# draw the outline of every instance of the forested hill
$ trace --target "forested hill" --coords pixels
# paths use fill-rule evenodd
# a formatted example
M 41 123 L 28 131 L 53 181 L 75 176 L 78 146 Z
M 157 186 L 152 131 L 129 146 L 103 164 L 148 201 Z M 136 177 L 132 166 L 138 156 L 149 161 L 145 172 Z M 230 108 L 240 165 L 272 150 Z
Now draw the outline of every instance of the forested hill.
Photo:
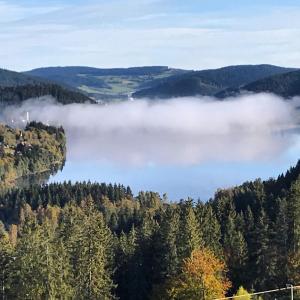
M 0 104 L 16 104 L 20 103 L 25 100 L 32 98 L 44 96 L 51 96 L 55 98 L 58 102 L 65 104 L 73 103 L 77 103 L 94 102 L 93 100 L 84 94 L 72 88 L 64 87 L 60 85 L 41 78 L 31 76 L 20 73 L 7 70 L 0 69 Z
M 21 86 L 29 84 L 36 84 L 41 82 L 42 81 L 38 79 L 24 74 L 8 70 L 2 69 L 0 69 L 0 86 L 2 87 Z
M 238 66 L 231 66 L 218 69 L 192 72 L 166 78 L 157 82 L 157 84 L 149 88 L 142 89 L 133 94 L 133 98 L 165 98 L 204 95 L 213 96 L 224 90 L 229 89 L 235 89 L 253 82 L 273 75 L 285 73 L 295 70 L 296 69 L 286 68 L 270 65 L 242 65 Z
M 36 76 L 75 88 L 79 89 L 91 97 L 99 100 L 106 101 L 120 99 L 127 100 L 129 95 L 137 90 L 152 86 L 156 81 L 170 76 L 187 72 L 186 70 L 175 69 L 164 66 L 130 67 L 132 68 L 116 68 L 106 69 L 86 67 L 52 67 L 35 69 L 24 73 L 26 74 Z
M 95 101 L 83 94 L 76 91 L 71 90 L 56 84 L 50 83 L 35 83 L 37 84 L 32 84 L 16 86 L 4 87 L 0 87 L 0 104 L 18 104 L 22 102 L 31 98 L 35 98 L 45 96 L 50 96 L 56 99 L 56 101 L 63 104 L 80 103 L 95 103 Z
M 135 198 L 128 186 L 92 183 L 67 183 L 32 186 L 25 189 L 12 191 L 0 196 L 0 218 L 4 225 L 0 229 L 0 253 L 6 293 L 8 299 L 24 299 L 25 295 L 30 298 L 40 299 L 61 297 L 71 299 L 113 299 L 117 296 L 121 299 L 212 299 L 235 293 L 239 286 L 255 291 L 284 287 L 287 282 L 296 285 L 300 283 L 300 163 L 276 179 L 249 181 L 237 187 L 218 191 L 213 199 L 206 203 L 194 202 L 190 199 L 177 203 L 173 203 L 153 192 L 140 192 Z M 278 299 L 283 299 L 289 293 L 272 294 Z
M 257 93 L 262 92 L 269 92 L 285 97 L 292 97 L 300 95 L 300 71 L 294 71 L 284 74 L 282 74 L 270 77 L 260 80 L 254 82 L 244 86 L 242 89 L 248 91 Z
M 65 159 L 66 150 L 64 129 L 60 128 L 56 128 L 51 126 L 46 126 L 41 123 L 31 122 L 26 127 L 24 130 L 14 129 L 0 123 L 0 187 L 14 186 L 16 179 L 32 174 L 44 172 L 50 170 L 56 165 L 62 165 Z

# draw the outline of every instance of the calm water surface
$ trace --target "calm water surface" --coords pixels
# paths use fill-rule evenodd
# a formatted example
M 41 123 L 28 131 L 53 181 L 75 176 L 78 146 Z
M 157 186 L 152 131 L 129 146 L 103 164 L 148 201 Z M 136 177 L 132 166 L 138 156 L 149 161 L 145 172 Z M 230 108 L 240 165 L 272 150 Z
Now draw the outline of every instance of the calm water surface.
M 290 146 L 277 156 L 258 160 L 242 161 L 212 161 L 191 165 L 175 165 L 177 164 L 165 165 L 149 164 L 141 166 L 123 165 L 113 162 L 89 159 L 84 160 L 72 158 L 67 159 L 64 169 L 51 177 L 50 182 L 62 182 L 66 180 L 76 181 L 91 180 L 89 181 L 120 183 L 130 186 L 135 193 L 141 190 L 148 190 L 160 192 L 160 194 L 167 193 L 170 200 L 178 200 L 189 196 L 198 199 L 206 200 L 211 197 L 218 188 L 224 188 L 240 184 L 245 181 L 257 178 L 267 179 L 270 177 L 275 177 L 284 172 L 291 166 L 295 165 L 300 156 L 300 137 L 295 136 L 295 143 Z

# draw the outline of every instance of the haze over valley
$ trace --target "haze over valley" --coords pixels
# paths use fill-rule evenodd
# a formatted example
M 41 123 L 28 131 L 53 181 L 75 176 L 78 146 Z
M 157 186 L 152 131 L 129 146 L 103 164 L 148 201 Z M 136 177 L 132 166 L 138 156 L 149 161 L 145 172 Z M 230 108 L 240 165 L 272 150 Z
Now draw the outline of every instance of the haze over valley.
M 233 186 L 246 180 L 256 178 L 258 169 L 263 178 L 275 176 L 297 161 L 297 152 L 299 148 L 298 125 L 299 127 L 298 98 L 287 100 L 271 94 L 255 94 L 226 99 L 222 101 L 208 97 L 193 97 L 157 100 L 154 102 L 150 100 L 124 101 L 106 105 L 86 104 L 58 104 L 54 98 L 45 96 L 40 98 L 26 100 L 20 105 L 7 106 L 0 114 L 0 120 L 10 124 L 14 120 L 13 126 L 23 126 L 23 120 L 27 114 L 31 119 L 55 126 L 61 126 L 65 129 L 67 138 L 67 157 L 65 169 L 50 180 L 54 182 L 67 180 L 78 181 L 102 181 L 123 182 L 132 186 L 135 192 L 144 189 L 149 189 L 168 194 L 171 199 L 178 200 L 187 196 L 198 198 L 207 199 L 213 195 L 217 188 Z M 225 177 L 224 173 L 231 174 Z
M 46 299 L 95 300 L 208 300 L 234 299 L 255 300 L 300 300 L 300 39 L 300 5 L 298 0 L 201 0 L 73 0 L 0 0 L 0 299 L 5 300 L 42 300 Z

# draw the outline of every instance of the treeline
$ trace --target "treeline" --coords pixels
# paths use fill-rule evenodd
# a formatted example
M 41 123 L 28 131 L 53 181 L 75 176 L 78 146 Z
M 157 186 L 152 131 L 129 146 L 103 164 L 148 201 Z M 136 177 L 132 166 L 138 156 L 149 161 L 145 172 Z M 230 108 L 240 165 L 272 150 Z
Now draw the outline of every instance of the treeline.
M 57 84 L 53 83 L 45 83 L 41 82 L 39 83 L 22 85 L 8 86 L 0 86 L 0 104 L 18 104 L 26 100 L 31 98 L 35 98 L 45 96 L 51 96 L 57 100 L 57 102 L 64 104 L 79 103 L 84 103 L 88 102 L 90 103 L 94 103 L 94 100 L 83 94 L 74 90 L 68 89 Z
M 64 163 L 66 152 L 66 138 L 63 128 L 58 128 L 51 126 L 47 126 L 38 122 L 30 122 L 24 130 L 10 128 L 9 126 L 0 124 L 0 187 L 4 187 L 12 184 L 17 178 L 50 170 L 56 165 L 60 165 Z
M 4 286 L 5 299 L 165 299 L 214 299 L 227 293 L 232 294 L 242 285 L 248 290 L 255 291 L 285 286 L 285 283 L 300 284 L 300 166 L 299 162 L 297 166 L 275 180 L 248 182 L 236 188 L 218 191 L 213 199 L 206 203 L 183 200 L 178 203 L 170 203 L 167 198 L 152 192 L 140 192 L 135 198 L 128 186 L 91 183 L 67 183 L 38 186 L 7 192 L 0 197 L 0 218 L 3 223 L 0 242 L 0 267 L 3 271 L 0 280 Z

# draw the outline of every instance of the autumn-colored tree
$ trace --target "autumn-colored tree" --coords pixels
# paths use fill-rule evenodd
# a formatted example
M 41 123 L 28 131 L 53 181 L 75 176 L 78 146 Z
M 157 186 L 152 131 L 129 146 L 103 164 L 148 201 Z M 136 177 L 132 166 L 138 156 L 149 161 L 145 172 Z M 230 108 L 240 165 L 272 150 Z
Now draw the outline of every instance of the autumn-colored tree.
M 214 298 L 223 297 L 231 284 L 225 275 L 226 271 L 225 263 L 220 260 L 214 255 L 212 251 L 206 248 L 201 248 L 203 249 L 194 250 L 189 258 L 185 259 L 183 265 L 181 274 L 176 278 L 170 280 L 167 290 L 168 299 L 185 300 L 185 299 L 194 300 L 212 299 Z
M 297 285 L 300 281 L 300 251 L 299 251 L 289 255 L 288 260 L 288 280 L 293 283 Z
M 246 300 L 250 300 L 251 298 L 251 297 L 247 290 L 242 287 L 244 286 L 240 286 L 236 294 L 234 295 L 239 297 L 233 297 L 233 299 Z

